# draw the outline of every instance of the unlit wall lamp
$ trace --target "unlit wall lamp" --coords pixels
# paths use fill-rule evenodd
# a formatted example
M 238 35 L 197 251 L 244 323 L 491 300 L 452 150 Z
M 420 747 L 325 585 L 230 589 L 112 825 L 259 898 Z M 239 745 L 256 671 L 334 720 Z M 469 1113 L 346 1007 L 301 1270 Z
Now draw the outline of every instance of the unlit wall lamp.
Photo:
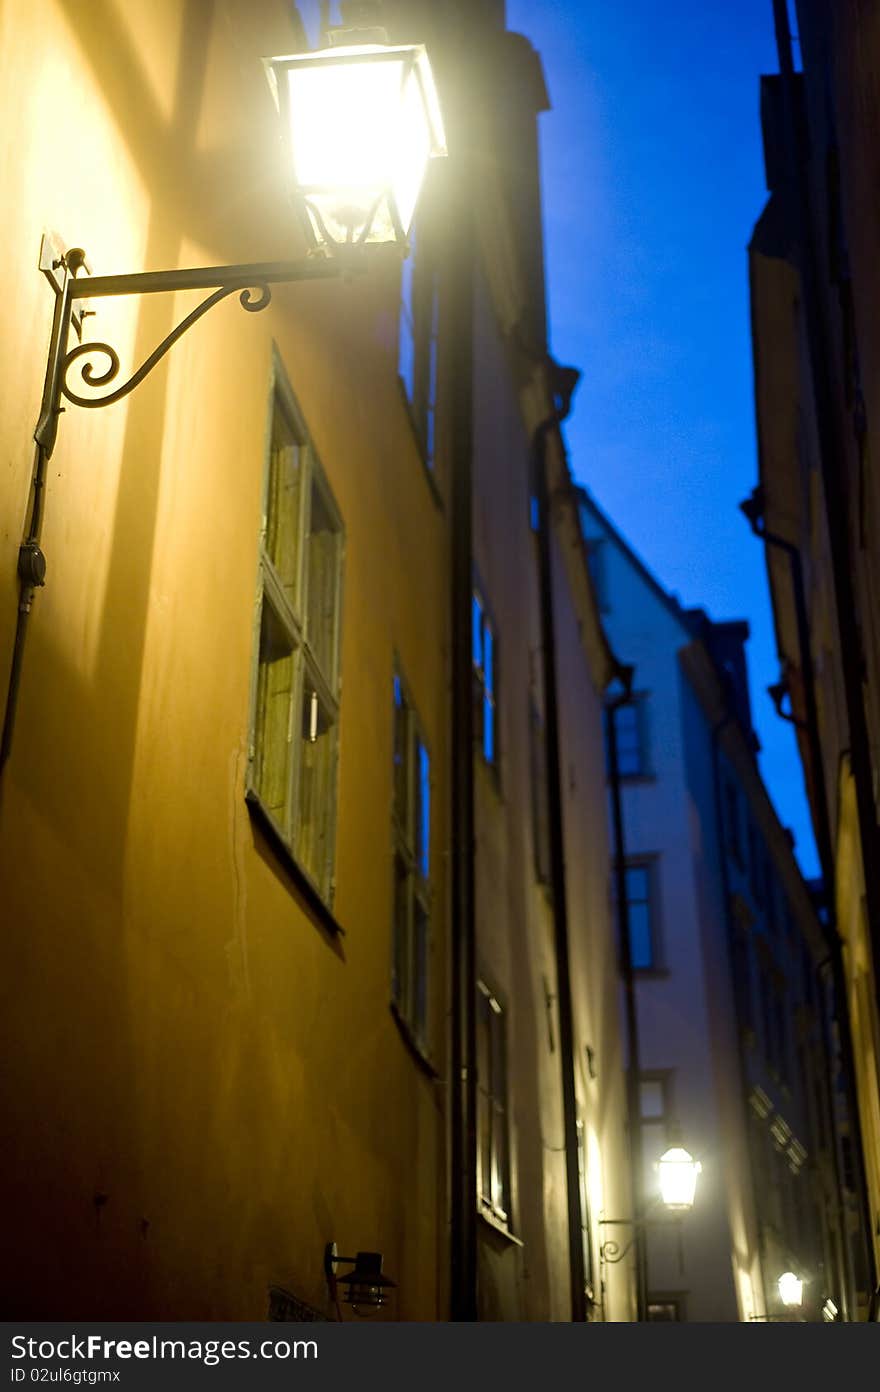
M 273 284 L 339 277 L 360 269 L 366 248 L 395 243 L 406 256 L 408 235 L 429 159 L 446 154 L 444 130 L 432 72 L 424 46 L 388 46 L 383 29 L 341 27 L 331 31 L 328 49 L 262 60 L 279 115 L 292 195 L 308 241 L 310 255 L 300 260 L 91 276 L 85 250 L 65 247 L 52 236 L 44 236 L 38 265 L 52 285 L 56 299 L 40 413 L 34 433 L 36 447 L 30 512 L 18 557 L 19 609 L 0 748 L 0 770 L 10 754 L 26 627 L 36 590 L 45 583 L 46 561 L 40 546 L 47 464 L 55 446 L 60 414 L 70 405 L 88 409 L 109 406 L 133 392 L 185 332 L 213 307 L 234 293 L 245 310 L 255 313 L 268 307 Z M 120 358 L 112 344 L 98 339 L 69 346 L 71 329 L 81 335 L 86 301 L 188 290 L 211 292 L 164 339 L 122 385 L 110 387 L 119 374 Z M 349 1 L 342 13 L 356 24 L 371 7 Z M 78 375 L 74 386 L 69 377 L 75 367 Z M 98 394 L 83 394 L 82 384 Z
M 341 1256 L 334 1241 L 325 1246 L 324 1261 L 324 1270 L 332 1298 L 338 1303 L 338 1288 L 340 1284 L 344 1287 L 343 1299 L 358 1313 L 362 1310 L 372 1311 L 385 1305 L 389 1290 L 397 1287 L 396 1283 L 382 1272 L 382 1253 L 361 1250 L 355 1257 Z M 352 1270 L 342 1276 L 337 1276 L 337 1268 L 340 1263 L 352 1266 Z

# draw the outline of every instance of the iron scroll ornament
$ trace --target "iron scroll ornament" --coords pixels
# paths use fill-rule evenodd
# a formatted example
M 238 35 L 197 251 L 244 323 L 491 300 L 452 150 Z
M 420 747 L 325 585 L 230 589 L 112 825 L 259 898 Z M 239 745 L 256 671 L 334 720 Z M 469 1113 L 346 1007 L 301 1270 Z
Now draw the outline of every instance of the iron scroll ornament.
M 63 362 L 60 387 L 61 394 L 74 405 L 87 408 L 95 408 L 110 405 L 122 399 L 137 387 L 161 360 L 181 336 L 208 311 L 225 298 L 238 291 L 241 305 L 248 312 L 255 313 L 265 309 L 271 301 L 271 290 L 267 282 L 257 282 L 253 285 L 234 284 L 217 289 L 183 319 L 162 341 L 123 385 L 101 396 L 89 397 L 80 395 L 71 388 L 68 380 L 71 370 L 80 359 L 86 359 L 80 370 L 80 376 L 88 387 L 101 387 L 116 379 L 120 366 L 120 358 L 114 347 L 106 342 L 96 340 L 77 345 L 66 354 Z M 96 371 L 91 360 L 96 353 L 106 356 L 109 365 L 103 372 Z
M 243 308 L 252 313 L 266 308 L 271 299 L 270 285 L 321 279 L 349 279 L 367 269 L 361 250 L 345 249 L 332 258 L 312 255 L 300 260 L 256 263 L 94 277 L 89 274 L 84 250 L 73 248 L 47 261 L 41 257 L 41 267 L 55 290 L 56 300 L 40 414 L 33 436 L 45 460 L 51 457 L 56 441 L 59 414 L 66 409 L 61 400 L 89 409 L 111 404 L 128 395 L 152 370 L 181 336 L 209 310 L 236 292 Z M 86 387 L 102 388 L 117 379 L 120 363 L 115 347 L 101 339 L 68 348 L 69 331 L 87 314 L 82 303 L 109 298 L 180 292 L 190 290 L 212 291 L 207 298 L 181 321 L 122 386 L 98 396 L 85 396 L 67 381 L 70 373 L 85 358 L 78 375 Z M 103 370 L 96 366 L 95 357 L 107 361 Z M 56 244 L 49 242 L 50 257 Z

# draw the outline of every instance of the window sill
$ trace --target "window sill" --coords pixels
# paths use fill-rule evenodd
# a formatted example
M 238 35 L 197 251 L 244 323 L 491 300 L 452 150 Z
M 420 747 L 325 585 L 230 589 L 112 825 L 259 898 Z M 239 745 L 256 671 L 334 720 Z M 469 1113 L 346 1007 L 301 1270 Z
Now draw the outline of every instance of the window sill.
M 334 937 L 344 937 L 345 932 L 307 874 L 298 863 L 271 816 L 265 808 L 255 790 L 248 790 L 244 796 L 252 820 L 256 823 L 285 873 L 290 879 L 310 914 L 326 932 Z
M 523 1241 L 512 1232 L 486 1208 L 480 1207 L 478 1211 L 480 1221 L 495 1234 L 506 1241 L 511 1245 L 521 1248 L 525 1247 Z
M 428 485 L 435 503 L 440 510 L 444 510 L 443 500 L 436 477 L 436 468 L 429 463 L 426 455 L 425 446 L 418 427 L 411 402 L 403 379 L 398 375 L 397 379 L 401 397 L 412 432 L 416 447 Z
M 409 1052 L 422 1072 L 435 1081 L 439 1080 L 440 1075 L 428 1056 L 418 1042 L 409 1025 L 393 1000 L 389 1006 L 390 1011 L 400 1034 Z

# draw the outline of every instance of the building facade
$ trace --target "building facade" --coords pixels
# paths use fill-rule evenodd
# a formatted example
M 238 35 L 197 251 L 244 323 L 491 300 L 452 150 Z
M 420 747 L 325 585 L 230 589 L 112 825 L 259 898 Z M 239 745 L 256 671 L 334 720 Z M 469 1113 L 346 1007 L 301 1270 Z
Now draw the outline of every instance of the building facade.
M 776 1281 L 787 1270 L 808 1277 L 801 1316 L 818 1320 L 828 1295 L 839 1310 L 848 1291 L 840 1254 L 840 1216 L 829 1144 L 827 1067 L 819 964 L 824 956 L 822 933 L 810 895 L 759 775 L 749 708 L 744 623 L 712 624 L 701 611 L 685 611 L 653 578 L 589 494 L 581 491 L 582 522 L 606 627 L 618 654 L 634 665 L 632 696 L 614 715 L 623 816 L 626 908 L 638 1023 L 640 1096 L 649 1320 L 760 1321 L 785 1316 Z M 702 1164 L 693 1211 L 677 1221 L 650 1207 L 658 1193 L 656 1160 L 677 1137 Z
M 880 901 L 878 811 L 880 728 L 880 638 L 877 627 L 878 562 L 877 479 L 871 464 L 871 423 L 880 408 L 878 366 L 875 174 L 878 114 L 877 58 L 880 34 L 873 6 L 852 0 L 829 6 L 802 0 L 796 5 L 798 41 L 794 44 L 782 6 L 775 5 L 781 73 L 762 79 L 761 104 L 768 200 L 752 236 L 749 253 L 760 484 L 744 509 L 765 545 L 781 669 L 779 694 L 795 724 L 824 878 L 830 890 L 827 908 L 839 1014 L 838 1033 L 850 1083 L 839 1143 L 849 1179 L 854 1278 L 861 1310 L 876 1319 L 880 1246 L 880 1036 L 877 963 L 880 950 Z
M 450 712 L 452 483 L 460 463 L 450 402 L 461 360 L 473 365 L 473 584 L 467 623 L 472 658 L 476 977 L 474 987 L 476 1313 L 486 1319 L 571 1319 L 574 1249 L 591 1319 L 632 1317 L 630 1274 L 599 1272 L 600 1214 L 629 1208 L 613 928 L 607 899 L 601 694 L 613 668 L 590 587 L 575 509 L 555 507 L 546 520 L 552 570 L 570 953 L 561 954 L 545 881 L 546 705 L 539 655 L 544 636 L 531 502 L 535 430 L 554 408 L 547 382 L 536 126 L 546 95 L 537 55 L 504 27 L 503 5 L 386 5 L 382 14 L 393 40 L 429 42 L 451 117 L 458 99 L 446 26 L 480 43 L 481 200 L 471 252 L 475 297 L 468 343 L 454 341 L 450 161 L 430 170 L 408 260 L 378 251 L 364 276 L 279 286 L 261 313 L 244 314 L 235 297 L 207 314 L 128 398 L 98 410 L 67 408 L 50 461 L 33 452 L 54 297 L 35 263 L 45 233 L 86 249 L 90 274 L 280 260 L 304 251 L 283 187 L 276 116 L 260 59 L 307 47 L 295 6 L 166 0 L 145 9 L 41 0 L 4 18 L 0 41 L 6 159 L 0 176 L 10 221 L 17 341 L 0 347 L 10 406 L 3 419 L 1 654 L 16 720 L 0 782 L 0 867 L 4 928 L 4 1168 L 14 1206 L 7 1232 L 5 1309 L 18 1317 L 232 1319 L 336 1317 L 324 1269 L 325 1246 L 381 1252 L 395 1286 L 386 1313 L 394 1319 L 445 1320 L 450 1312 L 450 1195 L 457 1179 L 450 1135 L 450 946 L 459 929 L 450 879 L 454 726 Z M 102 300 L 81 332 L 137 367 L 193 305 L 188 295 Z M 49 571 L 35 598 L 17 575 L 22 535 L 37 538 Z M 558 440 L 545 459 L 554 489 L 568 479 Z M 106 358 L 97 347 L 83 388 L 95 393 Z

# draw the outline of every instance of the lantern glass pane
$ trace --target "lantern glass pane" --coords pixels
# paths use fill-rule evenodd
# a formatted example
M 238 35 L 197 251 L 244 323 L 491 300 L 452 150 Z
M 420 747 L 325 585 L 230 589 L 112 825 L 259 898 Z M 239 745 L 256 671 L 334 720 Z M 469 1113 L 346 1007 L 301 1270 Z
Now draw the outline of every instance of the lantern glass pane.
M 801 1305 L 802 1301 L 803 1282 L 796 1274 L 789 1271 L 780 1276 L 778 1283 L 779 1294 L 783 1304 L 789 1307 L 796 1307 Z
M 286 110 L 295 179 L 318 243 L 383 242 L 407 236 L 429 157 L 445 153 L 442 127 L 429 63 L 424 49 L 365 45 L 352 48 L 338 48 L 278 61 L 278 76 L 286 85 Z
M 665 1205 L 671 1208 L 689 1208 L 693 1206 L 697 1177 L 700 1167 L 686 1150 L 680 1147 L 673 1147 L 665 1152 L 658 1163 L 659 1182 L 661 1197 Z
M 392 185 L 398 216 L 405 236 L 409 231 L 431 153 L 431 133 L 422 93 L 422 87 L 417 68 L 411 67 L 405 79 L 401 96 L 397 134 L 397 147 Z

